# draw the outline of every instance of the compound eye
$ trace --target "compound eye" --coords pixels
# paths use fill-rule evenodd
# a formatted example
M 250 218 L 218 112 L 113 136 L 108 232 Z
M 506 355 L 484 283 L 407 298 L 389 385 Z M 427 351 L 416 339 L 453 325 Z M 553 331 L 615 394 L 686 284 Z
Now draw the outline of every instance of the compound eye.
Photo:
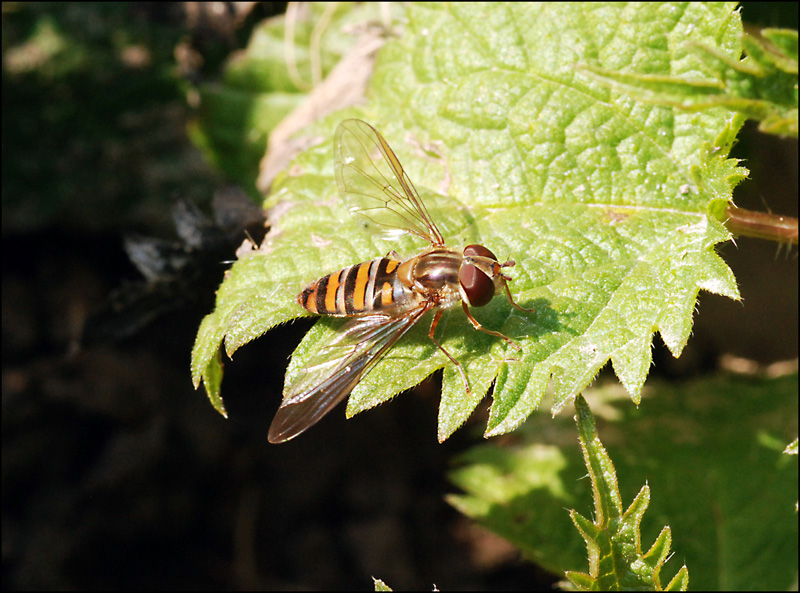
M 490 258 L 495 261 L 497 261 L 496 255 L 483 245 L 473 244 L 468 246 L 464 249 L 463 256 L 477 256 Z
M 461 286 L 470 306 L 480 307 L 489 303 L 495 295 L 495 288 L 493 280 L 477 267 L 472 264 L 465 264 L 460 267 L 459 274 L 459 281 Z M 468 254 L 466 252 L 469 247 L 465 250 L 465 255 L 480 255 L 484 258 L 490 256 L 476 253 Z M 488 249 L 483 248 L 487 252 L 491 254 Z

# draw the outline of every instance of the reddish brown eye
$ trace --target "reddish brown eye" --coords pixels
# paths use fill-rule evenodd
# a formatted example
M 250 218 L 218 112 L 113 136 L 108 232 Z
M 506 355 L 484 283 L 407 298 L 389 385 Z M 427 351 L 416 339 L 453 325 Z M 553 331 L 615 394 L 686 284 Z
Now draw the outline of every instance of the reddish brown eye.
M 479 307 L 488 304 L 494 296 L 495 292 L 495 287 L 492 279 L 474 265 L 470 264 L 465 264 L 460 267 L 459 274 L 459 282 L 467 298 L 469 305 Z
M 487 248 L 482 245 L 474 244 L 466 247 L 463 252 L 464 256 L 477 256 L 490 258 L 493 260 L 497 261 L 496 256 Z

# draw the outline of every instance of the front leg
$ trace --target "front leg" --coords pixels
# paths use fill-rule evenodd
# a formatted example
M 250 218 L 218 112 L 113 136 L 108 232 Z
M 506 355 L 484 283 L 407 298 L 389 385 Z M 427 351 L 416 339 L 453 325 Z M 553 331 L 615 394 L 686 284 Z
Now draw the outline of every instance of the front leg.
M 487 329 L 482 326 L 472 315 L 466 302 L 462 301 L 462 307 L 467 317 L 473 325 L 475 329 L 496 337 L 498 337 L 506 341 L 507 343 L 521 351 L 523 349 L 515 341 L 499 332 Z

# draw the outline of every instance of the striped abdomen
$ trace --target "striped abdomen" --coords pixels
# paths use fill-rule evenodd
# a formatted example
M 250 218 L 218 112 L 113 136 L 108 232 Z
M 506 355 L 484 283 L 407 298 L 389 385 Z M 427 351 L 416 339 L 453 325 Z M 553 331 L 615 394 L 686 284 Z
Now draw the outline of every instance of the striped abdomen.
M 341 316 L 352 316 L 409 305 L 415 293 L 401 283 L 397 276 L 397 269 L 402 262 L 386 258 L 379 258 L 372 261 L 353 265 L 323 277 L 306 288 L 297 296 L 297 302 L 312 313 L 324 315 Z

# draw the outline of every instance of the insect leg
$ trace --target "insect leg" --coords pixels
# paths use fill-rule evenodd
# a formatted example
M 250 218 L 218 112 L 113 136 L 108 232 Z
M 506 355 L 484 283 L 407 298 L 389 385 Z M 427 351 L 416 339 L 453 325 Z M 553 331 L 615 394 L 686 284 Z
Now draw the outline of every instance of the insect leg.
M 531 309 L 525 308 L 516 303 L 513 298 L 511 294 L 509 289 L 508 282 L 512 278 L 506 276 L 501 273 L 499 275 L 502 281 L 505 292 L 509 302 L 512 306 L 521 311 L 526 312 L 535 312 L 535 309 Z M 515 262 L 508 260 L 499 267 L 513 267 Z
M 462 307 L 466 315 L 476 330 L 482 331 L 488 334 L 502 339 L 519 350 L 522 350 L 520 346 L 512 339 L 499 332 L 487 329 L 482 326 L 472 315 L 466 302 L 462 301 Z
M 436 313 L 430 328 L 428 335 L 429 337 L 436 345 L 450 360 L 454 364 L 461 375 L 466 389 L 467 395 L 471 395 L 471 392 L 468 380 L 462 366 L 440 343 L 434 336 L 434 332 L 443 313 L 443 309 L 439 309 Z
M 508 283 L 504 281 L 503 284 L 506 294 L 510 304 L 517 309 L 521 311 L 531 313 L 536 311 L 532 307 L 531 309 L 525 308 L 516 303 L 513 299 L 511 295 L 510 290 L 508 286 Z

